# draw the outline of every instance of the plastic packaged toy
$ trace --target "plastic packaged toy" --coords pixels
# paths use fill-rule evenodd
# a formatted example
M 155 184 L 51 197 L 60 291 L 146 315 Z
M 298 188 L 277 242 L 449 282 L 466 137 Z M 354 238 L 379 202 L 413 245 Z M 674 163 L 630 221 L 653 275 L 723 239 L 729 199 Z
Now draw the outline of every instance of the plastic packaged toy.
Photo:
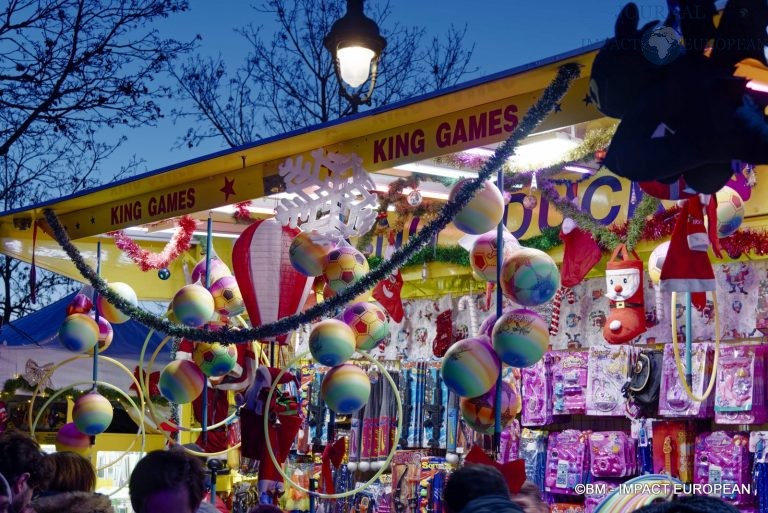
M 571 495 L 576 495 L 576 485 L 585 483 L 587 479 L 589 459 L 587 455 L 587 443 L 590 431 L 566 430 L 558 433 L 550 433 L 547 450 L 547 458 L 545 476 L 545 490 L 549 493 Z
M 584 414 L 586 409 L 586 393 L 588 373 L 588 359 L 589 353 L 585 351 L 564 353 L 550 353 L 552 357 L 553 415 L 570 414 Z
M 704 402 L 692 401 L 687 394 L 679 377 L 672 346 L 668 344 L 664 347 L 659 404 L 659 415 L 669 417 L 686 417 L 707 418 L 712 416 L 714 411 L 714 394 L 710 394 Z M 701 397 L 711 377 L 713 358 L 714 354 L 713 345 L 709 343 L 692 343 L 692 390 L 695 396 Z M 685 367 L 686 356 L 685 346 L 680 347 L 680 357 Z
M 766 346 L 722 347 L 717 377 L 715 404 L 715 422 L 721 424 L 760 424 L 768 421 L 768 410 L 766 406 L 765 388 L 766 384 L 765 368 Z
M 519 454 L 519 458 L 524 460 L 527 479 L 536 484 L 543 492 L 545 485 L 545 471 L 547 456 L 547 447 L 548 435 L 547 431 L 533 430 L 523 428 L 521 435 Z
M 616 478 L 634 476 L 637 470 L 637 458 L 634 440 L 629 437 L 626 433 L 618 431 L 609 431 L 607 432 L 592 432 L 589 437 L 590 471 L 593 477 Z
M 692 483 L 693 475 L 694 435 L 691 425 L 686 422 L 658 421 L 652 424 L 652 448 L 654 473 L 670 475 L 685 483 Z
M 744 493 L 751 482 L 751 471 L 749 449 L 749 433 L 739 433 L 718 431 L 710 433 L 702 433 L 696 437 L 694 483 L 702 485 L 711 485 L 720 487 L 720 498 L 732 504 L 739 505 L 754 502 L 751 493 Z
M 532 366 L 521 369 L 522 406 L 521 421 L 522 426 L 543 426 L 549 424 L 553 421 L 552 408 L 552 393 L 551 354 L 547 352 L 542 359 Z
M 618 346 L 591 346 L 589 352 L 587 389 L 586 394 L 586 414 L 596 416 L 625 416 L 625 400 L 622 393 L 622 388 L 627 380 L 629 368 L 629 351 L 626 345 Z

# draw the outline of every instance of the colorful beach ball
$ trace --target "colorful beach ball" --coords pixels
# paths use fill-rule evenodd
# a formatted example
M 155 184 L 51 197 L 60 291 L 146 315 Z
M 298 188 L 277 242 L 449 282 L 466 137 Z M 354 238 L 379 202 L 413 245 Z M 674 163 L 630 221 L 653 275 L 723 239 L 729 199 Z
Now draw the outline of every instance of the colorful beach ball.
M 481 235 L 477 238 L 470 252 L 470 263 L 473 270 L 480 278 L 486 281 L 495 283 L 497 279 L 497 259 L 498 257 L 497 234 L 494 230 Z M 507 232 L 504 232 L 503 239 L 503 254 L 502 262 L 516 250 L 521 247 L 514 236 Z
M 178 321 L 187 326 L 194 327 L 200 327 L 211 320 L 214 313 L 215 306 L 214 299 L 210 292 L 204 287 L 198 284 L 191 284 L 183 287 L 177 292 L 172 301 L 172 307 L 174 315 Z
M 219 377 L 228 374 L 235 366 L 237 362 L 237 349 L 235 345 L 225 345 L 218 343 L 198 343 L 195 344 L 193 352 L 193 360 L 204 374 L 210 377 Z
M 107 349 L 111 344 L 114 336 L 114 332 L 112 327 L 110 323 L 104 318 L 100 316 L 98 320 L 98 327 L 99 331 L 98 342 L 98 350 L 100 353 Z M 93 347 L 88 351 L 93 354 Z
M 487 337 L 474 337 L 458 341 L 449 348 L 442 360 L 442 374 L 445 385 L 452 391 L 462 397 L 477 397 L 485 393 L 493 387 L 496 382 L 501 366 L 500 360 Z
M 206 378 L 202 371 L 194 362 L 187 360 L 174 360 L 166 365 L 162 371 L 158 383 L 161 394 L 170 401 L 179 404 L 183 404 L 192 402 L 202 393 Z
M 92 350 L 98 342 L 99 338 L 99 327 L 94 319 L 85 314 L 76 313 L 66 317 L 59 329 L 58 335 L 61 342 L 68 350 L 75 352 L 86 352 Z
M 343 364 L 334 367 L 327 372 L 323 378 L 321 388 L 321 396 L 328 408 L 338 414 L 346 415 L 355 413 L 367 404 L 370 395 L 371 385 L 368 376 L 361 368 L 353 364 Z
M 652 251 L 648 261 L 648 271 L 650 279 L 654 285 L 659 285 L 661 273 L 670 245 L 670 241 L 666 241 L 659 245 Z
M 220 278 L 212 284 L 209 290 L 213 298 L 216 312 L 227 317 L 232 317 L 240 314 L 245 311 L 245 307 L 243 297 L 236 279 L 234 276 L 225 276 Z
M 717 232 L 719 238 L 724 238 L 736 232 L 742 224 L 745 214 L 744 202 L 742 198 L 736 191 L 729 187 L 724 187 L 716 193 L 717 209 Z
M 357 349 L 365 351 L 372 349 L 385 340 L 389 335 L 389 325 L 386 314 L 383 309 L 371 303 L 358 302 L 351 305 L 346 308 L 342 315 L 342 321 L 352 328 L 355 336 Z
M 73 299 L 67 307 L 66 314 L 69 315 L 76 313 L 81 313 L 86 314 L 90 313 L 93 307 L 92 299 L 85 294 L 77 293 Z
M 341 292 L 361 278 L 369 272 L 369 265 L 367 260 L 363 254 L 356 249 L 350 246 L 342 246 L 334 249 L 329 252 L 324 260 L 323 271 L 323 275 L 328 286 L 332 290 L 337 293 Z
M 516 309 L 503 314 L 495 324 L 492 333 L 493 346 L 500 358 L 505 364 L 515 367 L 528 367 L 533 365 L 541 359 L 548 348 L 549 342 L 548 324 L 536 312 L 526 309 Z
M 560 285 L 560 272 L 551 257 L 542 251 L 531 248 L 520 248 L 506 259 L 502 267 L 501 276 L 501 287 L 505 296 L 517 303 L 524 306 L 534 306 L 544 304 L 552 299 Z
M 231 276 L 232 272 L 226 264 L 222 260 L 217 257 L 212 257 L 210 261 L 210 283 L 213 284 L 221 278 L 225 276 Z M 194 283 L 199 281 L 201 284 L 205 285 L 206 281 L 206 273 L 207 263 L 205 257 L 201 261 L 196 264 L 192 271 L 191 280 Z
M 289 249 L 289 254 L 290 262 L 297 271 L 309 277 L 315 277 L 323 274 L 323 268 L 326 255 L 337 246 L 332 238 L 314 231 L 299 233 L 293 240 Z
M 489 391 L 475 398 L 461 398 L 460 403 L 460 411 L 465 422 L 475 431 L 482 434 L 492 434 L 495 430 L 495 421 L 496 387 L 495 384 Z M 521 402 L 519 397 L 508 383 L 502 381 L 501 408 L 501 430 L 509 425 L 521 409 Z
M 73 421 L 79 431 L 87 435 L 93 436 L 104 432 L 108 428 L 112 421 L 113 415 L 113 408 L 111 404 L 107 399 L 97 392 L 91 392 L 81 396 L 75 403 L 72 414 Z
M 335 319 L 327 319 L 314 325 L 310 333 L 309 340 L 309 349 L 314 359 L 320 364 L 332 367 L 342 364 L 351 357 L 356 348 L 356 339 L 355 334 L 349 326 L 343 322 Z
M 492 334 L 493 328 L 498 318 L 494 311 L 484 319 L 480 326 L 476 335 L 480 336 L 485 335 L 490 341 Z M 508 308 L 501 313 L 503 314 L 512 310 Z
M 97 301 L 99 313 L 112 324 L 120 324 L 128 321 L 130 317 L 119 310 L 113 305 L 103 296 L 99 294 Z M 130 285 L 122 282 L 115 282 L 108 285 L 111 290 L 133 306 L 138 305 L 138 299 L 136 293 Z
M 57 452 L 65 452 L 63 451 L 73 452 L 85 456 L 90 452 L 91 446 L 90 437 L 82 433 L 73 422 L 64 424 L 57 432 L 55 442 L 55 447 Z
M 504 208 L 504 202 L 501 192 L 492 182 L 486 181 L 476 193 L 466 206 L 454 217 L 453 222 L 458 229 L 466 233 L 475 235 L 482 234 L 491 230 L 498 225 L 503 216 Z M 470 179 L 462 179 L 454 186 L 449 196 L 449 201 L 453 201 L 459 191 L 470 182 Z

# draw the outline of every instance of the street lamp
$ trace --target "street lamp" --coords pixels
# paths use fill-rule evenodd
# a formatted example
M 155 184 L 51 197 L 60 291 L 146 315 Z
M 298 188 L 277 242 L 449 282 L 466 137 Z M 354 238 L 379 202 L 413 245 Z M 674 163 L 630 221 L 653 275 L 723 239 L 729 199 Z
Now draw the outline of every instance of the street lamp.
M 370 100 L 376 82 L 379 58 L 386 45 L 386 40 L 381 36 L 378 25 L 371 19 L 365 16 L 363 9 L 364 0 L 347 0 L 347 11 L 345 15 L 334 23 L 330 31 L 324 40 L 324 45 L 331 54 L 334 61 L 335 72 L 340 84 L 340 94 L 350 102 L 352 113 L 356 112 L 359 105 L 365 104 L 370 105 Z M 355 91 L 369 81 L 368 91 L 361 95 L 361 91 Z M 353 92 L 347 91 L 347 85 L 352 88 Z

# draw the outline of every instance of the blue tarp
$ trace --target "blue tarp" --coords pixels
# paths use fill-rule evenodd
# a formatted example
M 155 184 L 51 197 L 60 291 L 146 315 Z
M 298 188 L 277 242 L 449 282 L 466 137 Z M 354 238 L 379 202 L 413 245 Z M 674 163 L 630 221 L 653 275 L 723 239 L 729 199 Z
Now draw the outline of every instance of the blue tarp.
M 73 293 L 40 310 L 3 326 L 0 329 L 0 345 L 18 349 L 23 347 L 66 350 L 61 344 L 58 338 L 58 330 L 66 315 L 66 308 L 77 293 Z M 114 335 L 112 343 L 102 354 L 119 359 L 138 360 L 142 346 L 148 334 L 150 329 L 135 321 L 131 320 L 120 324 L 112 324 Z M 152 354 L 164 337 L 161 333 L 154 332 L 150 340 L 145 357 L 145 362 L 149 360 Z M 157 362 L 166 362 L 170 360 L 170 341 L 163 348 Z

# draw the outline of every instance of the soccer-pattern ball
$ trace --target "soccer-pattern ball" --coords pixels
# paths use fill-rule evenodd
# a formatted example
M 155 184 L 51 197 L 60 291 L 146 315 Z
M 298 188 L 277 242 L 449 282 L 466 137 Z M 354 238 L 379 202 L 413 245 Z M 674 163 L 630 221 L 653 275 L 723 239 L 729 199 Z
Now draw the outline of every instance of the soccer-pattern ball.
M 501 272 L 501 287 L 504 294 L 513 301 L 524 306 L 537 306 L 548 302 L 554 297 L 560 285 L 560 272 L 551 257 L 542 251 L 531 248 L 522 248 L 517 250 L 508 258 L 504 261 Z
M 389 336 L 389 325 L 386 314 L 381 308 L 371 303 L 358 302 L 353 304 L 346 308 L 342 315 L 342 319 L 353 331 L 355 335 L 357 349 L 367 351 L 375 347 Z
M 238 315 L 244 312 L 245 307 L 242 295 L 235 277 L 233 276 L 226 276 L 219 279 L 211 285 L 210 290 L 213 297 L 216 311 L 220 314 L 230 317 Z
M 369 266 L 367 260 L 357 249 L 349 246 L 344 246 L 331 250 L 326 257 L 323 268 L 323 276 L 329 288 L 338 294 L 369 272 Z
M 738 230 L 742 223 L 745 216 L 745 210 L 744 203 L 740 195 L 730 187 L 724 187 L 716 193 L 717 205 L 717 229 L 718 237 L 723 238 L 733 234 Z
M 482 434 L 493 434 L 495 426 L 495 410 L 494 406 L 496 393 L 495 385 L 486 393 L 476 398 L 462 398 L 460 402 L 460 411 L 465 422 L 475 431 Z M 501 403 L 502 407 L 501 420 L 501 428 L 508 426 L 520 410 L 521 404 L 518 396 L 507 382 L 502 382 L 502 390 Z
M 497 234 L 494 232 L 489 232 L 477 238 L 470 252 L 470 263 L 472 268 L 479 277 L 489 282 L 496 282 L 498 250 L 497 241 Z M 519 246 L 517 240 L 510 233 L 505 233 L 504 238 L 503 255 L 502 262 L 512 254 Z
M 648 262 L 648 270 L 650 278 L 653 284 L 658 284 L 660 281 L 661 272 L 670 246 L 670 242 L 666 241 L 655 248 L 650 255 Z
M 223 345 L 219 343 L 197 343 L 193 352 L 193 360 L 204 374 L 209 377 L 219 377 L 228 374 L 235 366 L 237 362 L 237 349 L 235 345 Z

